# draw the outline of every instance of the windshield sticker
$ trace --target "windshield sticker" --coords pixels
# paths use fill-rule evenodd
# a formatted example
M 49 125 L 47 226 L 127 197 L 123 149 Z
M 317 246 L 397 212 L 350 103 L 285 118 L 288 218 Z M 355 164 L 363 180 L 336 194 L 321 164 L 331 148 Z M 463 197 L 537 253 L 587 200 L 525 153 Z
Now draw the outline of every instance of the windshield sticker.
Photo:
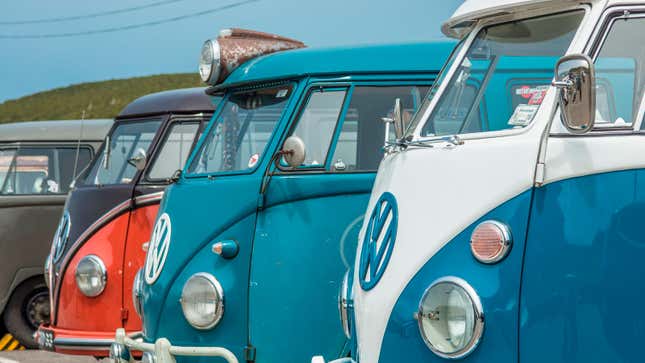
M 516 107 L 521 104 L 537 105 L 541 104 L 549 88 L 549 85 L 522 85 L 514 87 L 513 94 L 513 107 Z
M 280 89 L 276 94 L 276 98 L 282 98 L 286 97 L 288 93 L 288 89 Z
M 529 124 L 532 120 L 539 107 L 539 105 L 521 104 L 516 107 L 514 112 L 508 122 L 508 125 L 515 126 L 525 126 Z
M 259 159 L 259 154 L 256 153 L 251 156 L 249 160 L 248 165 L 249 168 L 253 168 L 257 163 Z

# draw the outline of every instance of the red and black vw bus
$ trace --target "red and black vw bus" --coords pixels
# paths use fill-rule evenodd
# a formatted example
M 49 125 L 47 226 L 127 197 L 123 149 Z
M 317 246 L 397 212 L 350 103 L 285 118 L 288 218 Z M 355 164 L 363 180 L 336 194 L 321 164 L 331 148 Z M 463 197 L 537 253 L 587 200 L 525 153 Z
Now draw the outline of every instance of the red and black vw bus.
M 51 249 L 46 268 L 50 286 L 51 308 L 51 324 L 40 328 L 37 339 L 41 348 L 71 354 L 106 356 L 116 328 L 123 328 L 134 337 L 141 331 L 141 322 L 137 309 L 132 303 L 131 294 L 135 274 L 143 265 L 147 244 L 164 190 L 182 168 L 205 125 L 211 117 L 216 102 L 205 94 L 203 87 L 156 93 L 142 97 L 129 104 L 116 119 L 101 148 L 68 197 Z

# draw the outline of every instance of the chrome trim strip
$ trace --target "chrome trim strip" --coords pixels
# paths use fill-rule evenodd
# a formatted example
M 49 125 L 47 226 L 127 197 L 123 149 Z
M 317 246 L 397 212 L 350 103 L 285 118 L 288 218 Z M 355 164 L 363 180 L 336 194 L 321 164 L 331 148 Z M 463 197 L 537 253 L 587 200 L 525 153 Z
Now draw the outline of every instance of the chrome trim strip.
M 84 350 L 108 350 L 112 343 L 113 344 L 115 340 L 110 338 L 103 339 L 81 338 L 54 338 L 54 347 L 63 349 Z M 142 332 L 134 332 L 127 335 L 131 339 L 138 339 L 143 336 Z
M 159 201 L 163 198 L 165 191 L 160 191 L 162 192 L 159 192 L 138 196 L 134 198 L 134 202 L 135 206 L 142 206 L 154 203 Z
M 84 350 L 108 350 L 111 344 L 114 343 L 114 339 L 93 339 L 71 338 L 54 338 L 54 347 L 63 349 Z

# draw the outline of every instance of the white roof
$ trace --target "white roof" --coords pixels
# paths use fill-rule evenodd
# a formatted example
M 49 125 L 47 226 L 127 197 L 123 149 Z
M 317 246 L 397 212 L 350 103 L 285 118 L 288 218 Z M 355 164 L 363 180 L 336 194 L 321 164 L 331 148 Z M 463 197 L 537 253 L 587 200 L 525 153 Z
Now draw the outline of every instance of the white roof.
M 452 28 L 456 25 L 465 22 L 473 21 L 501 13 L 509 13 L 523 11 L 540 7 L 549 6 L 565 6 L 574 3 L 581 2 L 578 0 L 466 0 L 455 12 L 449 20 L 442 25 L 442 30 L 447 36 L 454 37 L 461 35 Z
M 76 120 L 36 121 L 0 124 L 0 143 L 11 142 L 42 141 L 75 141 L 79 139 L 86 141 L 99 141 L 103 140 L 113 123 L 113 119 L 89 119 L 82 121 Z

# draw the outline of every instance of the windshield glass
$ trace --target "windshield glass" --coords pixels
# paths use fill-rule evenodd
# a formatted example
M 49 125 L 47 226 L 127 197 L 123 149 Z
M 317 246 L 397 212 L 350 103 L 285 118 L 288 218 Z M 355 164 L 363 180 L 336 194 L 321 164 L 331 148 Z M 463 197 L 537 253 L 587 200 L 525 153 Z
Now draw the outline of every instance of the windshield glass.
M 87 185 L 130 184 L 132 181 L 138 169 L 127 161 L 131 159 L 136 155 L 147 155 L 151 144 L 161 123 L 161 119 L 156 118 L 152 119 L 130 122 L 121 122 L 106 139 L 101 154 L 95 158 L 83 183 Z
M 413 134 L 417 126 L 422 119 L 427 110 L 430 105 L 430 102 L 436 93 L 439 87 L 444 80 L 447 74 L 454 63 L 462 48 L 468 36 L 467 34 L 455 47 L 447 61 L 443 66 L 438 76 L 433 83 L 430 89 L 427 93 L 424 101 L 419 109 L 415 113 L 406 129 L 406 136 Z
M 529 124 L 540 105 L 553 76 L 553 70 L 556 62 L 567 50 L 584 15 L 584 10 L 576 11 L 521 20 L 485 27 L 480 30 L 470 45 L 466 54 L 421 130 L 420 136 L 425 137 L 491 131 L 525 127 Z M 430 102 L 431 92 L 425 103 Z
M 187 170 L 189 174 L 240 171 L 253 168 L 262 156 L 274 130 L 279 121 L 292 93 L 292 85 L 284 85 L 279 87 L 232 92 L 224 102 L 217 118 L 212 125 L 201 146 Z

